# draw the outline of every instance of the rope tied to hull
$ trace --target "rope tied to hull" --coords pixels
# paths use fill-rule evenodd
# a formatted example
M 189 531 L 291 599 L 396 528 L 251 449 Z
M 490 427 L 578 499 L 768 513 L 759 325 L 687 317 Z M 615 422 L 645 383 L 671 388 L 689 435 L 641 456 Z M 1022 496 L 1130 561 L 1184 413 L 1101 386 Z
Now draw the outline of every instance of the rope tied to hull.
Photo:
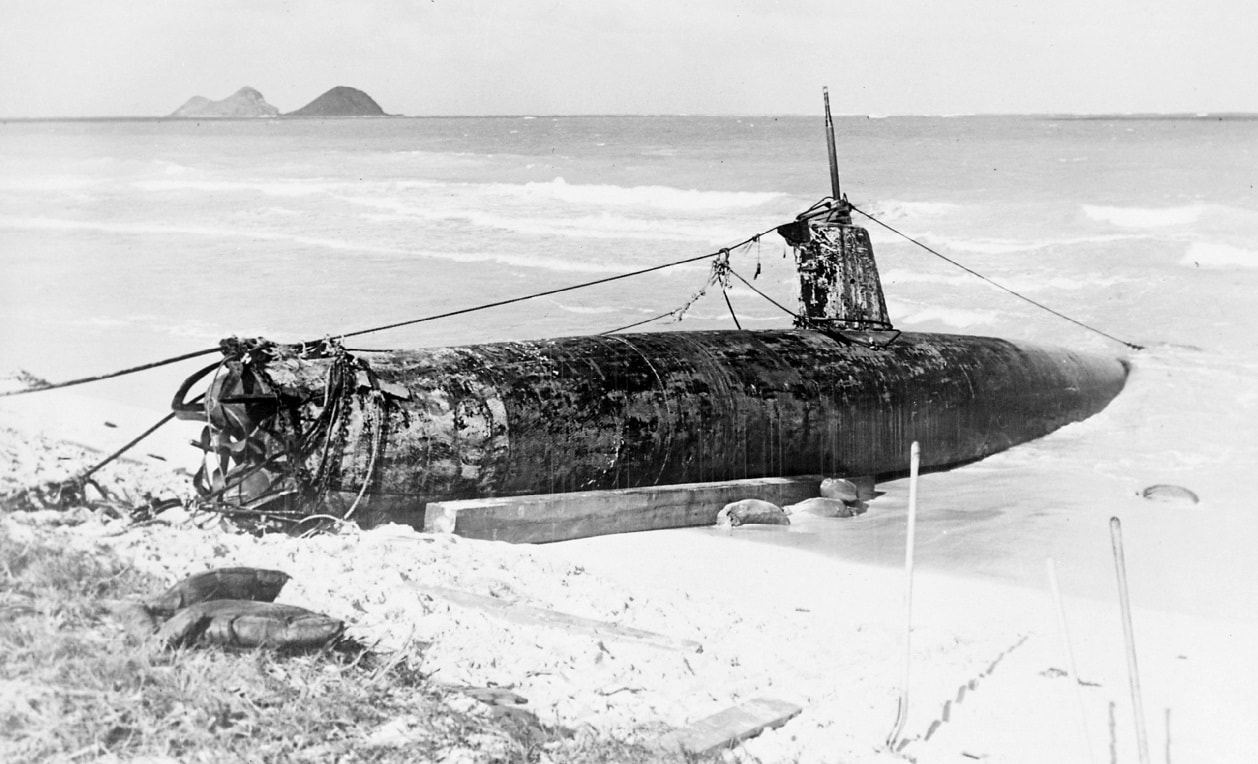
M 720 285 L 724 302 L 737 329 L 743 330 L 729 297 L 731 267 L 729 262 L 730 254 L 729 249 L 721 249 L 718 258 L 713 260 L 711 272 L 710 283 Z

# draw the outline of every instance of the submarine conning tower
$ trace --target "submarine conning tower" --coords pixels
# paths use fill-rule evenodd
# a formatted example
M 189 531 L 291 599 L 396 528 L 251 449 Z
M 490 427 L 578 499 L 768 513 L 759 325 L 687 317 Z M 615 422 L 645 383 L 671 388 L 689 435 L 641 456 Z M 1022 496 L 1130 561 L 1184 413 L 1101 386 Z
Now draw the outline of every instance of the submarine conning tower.
M 800 310 L 795 322 L 796 328 L 824 331 L 879 331 L 892 329 L 868 231 L 852 223 L 849 203 L 844 199 L 804 213 L 792 223 L 780 227 L 778 231 L 793 248 L 800 282 Z
M 839 331 L 892 331 L 868 230 L 852 224 L 850 204 L 841 190 L 834 126 L 827 87 L 823 89 L 826 140 L 832 195 L 798 216 L 795 221 L 776 229 L 793 248 L 800 281 L 800 310 L 794 323 L 796 328 L 832 333 Z

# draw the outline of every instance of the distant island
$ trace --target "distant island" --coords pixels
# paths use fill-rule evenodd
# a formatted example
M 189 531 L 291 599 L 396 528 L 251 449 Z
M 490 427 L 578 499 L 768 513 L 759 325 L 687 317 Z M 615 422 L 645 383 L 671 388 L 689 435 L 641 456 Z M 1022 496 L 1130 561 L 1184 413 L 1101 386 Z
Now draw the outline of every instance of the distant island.
M 199 95 L 193 97 L 168 116 L 175 118 L 228 118 L 251 117 L 274 117 L 279 115 L 279 110 L 267 102 L 259 91 L 247 85 L 225 99 L 214 101 Z
M 387 116 L 381 107 L 366 93 L 355 88 L 344 86 L 337 86 L 326 92 L 302 108 L 284 115 L 288 117 L 336 117 L 359 116 Z
M 373 117 L 388 116 L 373 98 L 364 92 L 353 87 L 341 86 L 334 87 L 298 110 L 281 114 L 278 108 L 268 103 L 259 91 L 246 85 L 228 98 L 216 101 L 200 96 L 194 96 L 168 116 L 172 118 L 247 118 L 294 117 Z

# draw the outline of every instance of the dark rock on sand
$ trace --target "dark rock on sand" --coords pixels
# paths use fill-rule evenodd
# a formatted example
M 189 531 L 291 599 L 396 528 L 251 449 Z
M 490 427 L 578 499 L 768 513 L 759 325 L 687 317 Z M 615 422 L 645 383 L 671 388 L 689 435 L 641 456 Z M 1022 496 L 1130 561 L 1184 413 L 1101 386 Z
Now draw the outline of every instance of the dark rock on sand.
M 329 90 L 302 108 L 284 115 L 288 117 L 327 117 L 366 116 L 387 116 L 378 104 L 365 92 L 352 87 L 338 86 Z

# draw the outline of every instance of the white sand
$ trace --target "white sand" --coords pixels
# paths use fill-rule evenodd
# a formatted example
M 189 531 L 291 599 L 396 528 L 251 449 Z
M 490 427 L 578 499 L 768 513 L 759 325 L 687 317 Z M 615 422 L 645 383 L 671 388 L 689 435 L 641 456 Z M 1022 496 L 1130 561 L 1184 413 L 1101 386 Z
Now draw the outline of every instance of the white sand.
M 909 713 L 899 754 L 887 751 L 883 742 L 894 721 L 904 661 L 902 573 L 892 567 L 863 564 L 747 539 L 765 529 L 651 532 L 532 547 L 429 536 L 397 526 L 298 540 L 280 536 L 258 538 L 225 532 L 218 523 L 151 526 L 128 531 L 93 518 L 76 525 L 55 525 L 52 516 L 16 514 L 1 519 L 10 534 L 60 534 L 71 546 L 112 548 L 137 566 L 170 579 L 212 567 L 241 564 L 281 568 L 295 577 L 280 597 L 351 621 L 353 634 L 391 650 L 413 640 L 426 643 L 423 668 L 445 683 L 512 687 L 544 721 L 643 739 L 760 695 L 795 702 L 806 710 L 789 724 L 746 743 L 734 756 L 744 760 L 843 762 L 914 760 L 926 762 L 1136 761 L 1136 743 L 1114 576 L 1089 599 L 1067 598 L 1066 610 L 1083 686 L 1081 707 L 1069 679 L 1047 586 L 1012 586 L 970 576 L 924 572 L 916 577 Z M 1241 724 L 1258 710 L 1248 686 L 1257 673 L 1256 624 L 1138 608 L 1133 616 L 1152 761 L 1240 762 L 1253 759 Z M 505 621 L 487 610 L 459 606 L 421 591 L 422 586 L 447 588 L 633 627 L 703 644 L 698 653 Z M 30 396 L 25 419 L 0 412 L 8 458 L 7 485 L 80 462 L 62 460 L 29 428 L 32 421 L 46 422 Z M 111 466 L 122 482 L 162 481 L 167 464 Z M 871 503 L 867 519 L 896 512 L 900 485 Z M 101 434 L 40 426 L 46 435 L 87 443 Z M 872 522 L 814 518 L 807 523 L 844 523 L 857 535 Z M 1135 533 L 1128 557 L 1156 556 Z M 132 433 L 119 427 L 117 446 Z M 1076 575 L 1067 560 L 1061 576 Z

